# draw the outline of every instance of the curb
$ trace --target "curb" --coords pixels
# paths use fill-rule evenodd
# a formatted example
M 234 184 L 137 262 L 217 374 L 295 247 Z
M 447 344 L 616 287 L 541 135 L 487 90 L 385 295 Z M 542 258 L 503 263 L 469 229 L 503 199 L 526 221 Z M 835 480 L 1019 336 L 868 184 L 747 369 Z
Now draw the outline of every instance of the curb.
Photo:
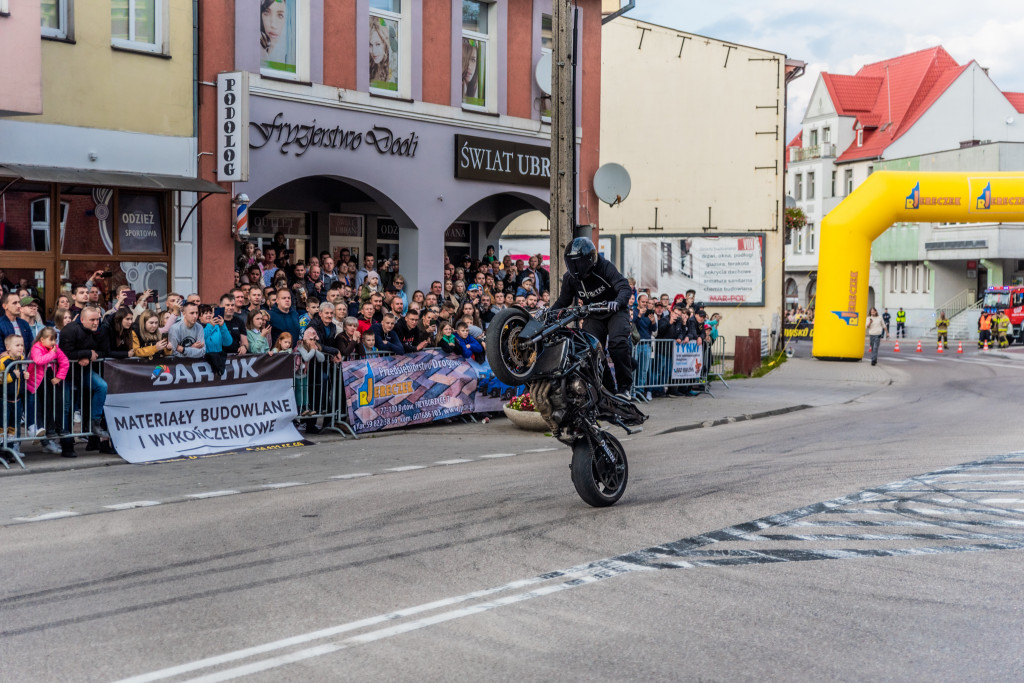
M 753 420 L 786 414 L 812 408 L 813 406 L 805 404 L 791 406 L 762 412 L 737 416 L 733 416 L 673 427 L 655 434 L 660 435 L 712 427 L 739 422 Z

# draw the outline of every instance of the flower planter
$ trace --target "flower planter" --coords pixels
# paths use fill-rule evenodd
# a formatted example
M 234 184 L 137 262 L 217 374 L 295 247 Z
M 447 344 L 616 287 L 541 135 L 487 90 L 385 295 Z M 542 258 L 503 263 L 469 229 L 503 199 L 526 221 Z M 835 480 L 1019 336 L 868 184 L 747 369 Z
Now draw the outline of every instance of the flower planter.
M 504 413 L 513 424 L 521 429 L 528 431 L 546 432 L 551 430 L 539 412 L 531 411 L 522 411 L 513 409 L 506 405 L 503 408 Z

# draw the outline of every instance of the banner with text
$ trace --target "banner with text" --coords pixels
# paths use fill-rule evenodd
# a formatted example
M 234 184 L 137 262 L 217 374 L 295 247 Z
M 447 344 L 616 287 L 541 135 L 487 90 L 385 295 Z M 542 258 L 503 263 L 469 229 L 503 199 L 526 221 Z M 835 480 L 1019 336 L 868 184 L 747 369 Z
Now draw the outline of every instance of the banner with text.
M 478 381 L 477 371 L 465 359 L 436 350 L 429 350 L 417 353 L 343 362 L 342 369 L 347 403 L 349 422 L 355 432 L 363 433 L 420 424 L 474 412 Z
M 752 233 L 715 236 L 685 235 L 650 237 L 624 237 L 623 257 L 624 274 L 636 280 L 638 288 L 657 293 L 665 292 L 682 293 L 693 288 L 697 293 L 697 300 L 708 306 L 737 305 L 759 306 L 764 304 L 764 233 Z
M 474 404 L 474 413 L 494 412 L 501 412 L 504 404 L 516 396 L 520 395 L 526 391 L 525 385 L 510 386 L 504 383 L 495 376 L 485 358 L 482 363 L 471 359 L 467 359 L 477 373 L 478 381 Z
M 703 347 L 695 342 L 675 343 L 674 348 L 671 376 L 671 380 L 700 379 L 703 363 Z
M 167 359 L 157 366 L 127 361 L 115 361 L 104 364 L 104 376 L 109 386 L 104 409 L 108 428 L 114 445 L 121 457 L 132 463 L 191 457 L 244 450 L 265 450 L 269 447 L 304 442 L 292 423 L 297 414 L 292 384 L 293 358 L 287 354 L 229 357 L 224 373 L 216 378 L 209 363 L 183 359 Z
M 801 320 L 794 323 L 785 323 L 783 327 L 784 337 L 787 340 L 793 340 L 797 341 L 801 339 L 808 339 L 813 340 L 814 330 L 814 323 L 807 320 Z

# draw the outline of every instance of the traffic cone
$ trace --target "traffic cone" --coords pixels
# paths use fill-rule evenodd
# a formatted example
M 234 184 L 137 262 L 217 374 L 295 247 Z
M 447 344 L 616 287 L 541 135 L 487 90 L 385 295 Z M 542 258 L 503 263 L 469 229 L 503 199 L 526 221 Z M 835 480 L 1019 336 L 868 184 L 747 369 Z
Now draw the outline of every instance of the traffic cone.
M 920 341 L 920 339 L 917 344 L 916 351 L 917 353 L 921 353 L 922 351 L 922 345 Z
M 937 353 L 941 354 L 944 353 L 943 343 L 940 340 L 938 343 Z
M 895 352 L 900 352 L 899 341 L 899 340 L 897 337 L 894 351 Z
M 988 351 L 989 349 L 988 341 L 986 339 L 982 350 L 984 351 Z
M 962 354 L 963 352 L 963 348 L 962 341 L 959 341 L 958 344 L 958 348 L 957 352 L 958 354 Z

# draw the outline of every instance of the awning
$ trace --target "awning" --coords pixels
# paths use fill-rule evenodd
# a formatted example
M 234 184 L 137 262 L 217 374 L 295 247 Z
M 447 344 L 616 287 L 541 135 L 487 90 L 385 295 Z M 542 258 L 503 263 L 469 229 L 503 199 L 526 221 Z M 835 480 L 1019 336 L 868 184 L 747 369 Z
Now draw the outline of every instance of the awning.
M 116 187 L 155 190 L 175 190 L 205 193 L 229 193 L 227 190 L 210 181 L 190 177 L 120 172 L 84 169 L 5 164 L 0 166 L 0 177 L 8 177 L 30 181 L 78 185 Z

